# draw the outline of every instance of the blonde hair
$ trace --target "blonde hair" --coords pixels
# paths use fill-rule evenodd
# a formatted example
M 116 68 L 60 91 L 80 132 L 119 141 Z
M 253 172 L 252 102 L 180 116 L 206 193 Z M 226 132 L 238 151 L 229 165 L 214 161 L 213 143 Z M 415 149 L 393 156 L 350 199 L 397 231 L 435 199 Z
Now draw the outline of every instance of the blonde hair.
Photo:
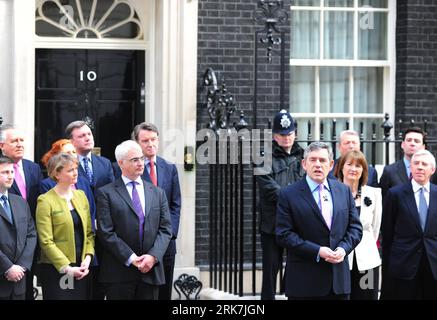
M 65 167 L 70 164 L 74 164 L 78 165 L 78 161 L 77 158 L 76 158 L 71 155 L 67 153 L 66 153 L 61 152 L 51 157 L 48 162 L 47 167 L 48 176 L 55 181 L 58 182 L 57 178 L 56 177 L 56 173 L 58 173 Z

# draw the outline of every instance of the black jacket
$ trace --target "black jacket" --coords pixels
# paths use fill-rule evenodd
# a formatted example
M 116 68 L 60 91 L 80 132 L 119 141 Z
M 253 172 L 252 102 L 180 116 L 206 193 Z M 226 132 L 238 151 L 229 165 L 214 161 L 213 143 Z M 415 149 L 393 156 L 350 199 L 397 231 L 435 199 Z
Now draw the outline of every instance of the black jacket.
M 271 168 L 265 168 L 265 175 L 257 175 L 256 178 L 258 184 L 259 192 L 260 224 L 260 232 L 275 235 L 276 217 L 276 208 L 279 192 L 281 188 L 291 184 L 301 179 L 304 173 L 301 163 L 303 156 L 303 149 L 295 142 L 289 155 L 273 140 L 272 149 L 272 164 Z

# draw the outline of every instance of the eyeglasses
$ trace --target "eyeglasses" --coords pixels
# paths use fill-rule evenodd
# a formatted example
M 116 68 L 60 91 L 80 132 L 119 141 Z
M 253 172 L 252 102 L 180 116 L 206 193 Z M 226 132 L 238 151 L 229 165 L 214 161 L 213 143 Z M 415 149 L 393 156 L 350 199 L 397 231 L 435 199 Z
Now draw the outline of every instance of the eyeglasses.
M 145 159 L 144 155 L 143 157 L 135 157 L 127 160 L 130 161 L 132 163 L 137 164 L 141 162 L 144 163 Z

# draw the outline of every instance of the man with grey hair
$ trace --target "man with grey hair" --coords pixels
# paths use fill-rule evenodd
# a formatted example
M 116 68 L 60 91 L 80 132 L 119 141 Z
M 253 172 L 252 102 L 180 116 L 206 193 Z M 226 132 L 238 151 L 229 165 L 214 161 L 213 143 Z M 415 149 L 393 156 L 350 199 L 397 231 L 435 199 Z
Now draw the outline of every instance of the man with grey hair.
M 290 300 L 317 299 L 337 300 L 349 298 L 351 287 L 349 264 L 345 258 L 357 245 L 360 241 L 362 236 L 362 228 L 353 197 L 349 187 L 333 179 L 326 179 L 333 164 L 333 156 L 328 144 L 321 142 L 314 142 L 305 149 L 302 165 L 306 173 L 305 178 L 291 185 L 281 189 L 278 201 L 276 231 L 278 244 L 286 248 L 288 252 L 285 276 L 285 293 Z
M 3 155 L 13 160 L 14 177 L 14 181 L 9 191 L 12 194 L 20 196 L 27 201 L 33 218 L 35 218 L 35 212 L 37 203 L 37 199 L 40 193 L 40 184 L 43 178 L 39 165 L 29 160 L 24 159 L 25 145 L 26 140 L 23 132 L 14 126 L 9 124 L 6 124 L 1 127 L 0 134 L 0 148 Z M 37 289 L 33 287 L 33 278 L 35 271 L 37 256 L 35 253 L 33 266 L 27 270 L 26 283 L 26 300 L 33 300 L 37 294 Z M 38 248 L 37 246 L 36 252 L 38 252 Z
M 171 163 L 158 155 L 159 145 L 159 132 L 157 127 L 151 123 L 144 122 L 135 126 L 131 134 L 131 139 L 135 141 L 140 145 L 145 158 L 144 169 L 142 176 L 143 179 L 154 184 L 164 190 L 168 201 L 169 208 L 172 225 L 172 238 L 164 257 L 163 262 L 165 273 L 166 283 L 160 287 L 159 300 L 171 300 L 174 269 L 175 264 L 176 246 L 176 241 L 178 234 L 180 218 L 181 204 L 181 196 L 178 172 L 175 164 Z M 121 173 L 120 169 L 117 163 L 113 163 L 114 173 L 115 177 L 120 177 Z
M 411 158 L 410 166 L 412 177 L 411 181 L 389 189 L 384 200 L 382 224 L 383 249 L 382 254 L 382 264 L 383 270 L 381 299 L 412 300 L 437 300 L 437 186 L 429 182 L 436 169 L 436 162 L 434 156 L 427 150 L 418 150 Z M 388 278 L 389 282 L 383 281 Z
M 140 146 L 132 140 L 123 142 L 115 148 L 115 156 L 121 171 L 121 177 L 109 184 L 99 189 L 97 195 L 97 235 L 103 247 L 100 263 L 100 280 L 105 286 L 108 300 L 158 300 L 159 286 L 165 283 L 163 263 L 163 257 L 172 236 L 170 216 L 166 197 L 164 191 L 141 178 L 144 170 L 144 157 Z
M 337 146 L 340 153 L 340 157 L 344 156 L 344 155 L 353 150 L 360 151 L 360 144 L 359 135 L 357 131 L 351 130 L 345 130 L 340 133 L 339 138 L 338 144 Z M 378 177 L 377 172 L 372 166 L 368 165 L 368 179 L 367 186 L 378 187 Z M 336 165 L 337 165 L 339 158 L 334 160 L 334 165 L 331 171 L 330 170 L 329 178 L 335 179 L 334 174 Z

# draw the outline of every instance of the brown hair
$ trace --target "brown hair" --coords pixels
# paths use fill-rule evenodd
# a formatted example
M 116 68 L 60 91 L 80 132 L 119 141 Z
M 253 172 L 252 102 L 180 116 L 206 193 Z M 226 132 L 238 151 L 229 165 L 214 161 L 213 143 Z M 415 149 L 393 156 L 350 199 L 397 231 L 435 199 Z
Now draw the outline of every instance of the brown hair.
M 51 157 L 61 152 L 64 145 L 71 144 L 71 141 L 67 139 L 59 139 L 53 143 L 51 148 L 49 151 L 45 153 L 41 159 L 41 162 L 46 168 Z
M 53 155 L 49 160 L 47 166 L 47 170 L 48 176 L 56 182 L 58 182 L 56 178 L 56 173 L 60 172 L 66 165 L 73 163 L 77 165 L 78 165 L 78 161 L 77 158 L 76 158 L 71 155 L 67 153 L 60 152 L 60 153 Z
M 364 155 L 361 151 L 355 150 L 351 150 L 353 151 L 350 151 L 340 158 L 335 168 L 334 174 L 342 183 L 344 179 L 343 172 L 343 168 L 347 160 L 349 160 L 362 166 L 363 170 L 362 174 L 359 180 L 359 186 L 363 186 L 367 184 L 368 176 L 368 164 Z
M 141 130 L 145 130 L 155 132 L 159 137 L 159 132 L 157 128 L 154 124 L 145 122 L 144 122 L 135 126 L 131 134 L 131 139 L 138 142 L 138 137 Z

